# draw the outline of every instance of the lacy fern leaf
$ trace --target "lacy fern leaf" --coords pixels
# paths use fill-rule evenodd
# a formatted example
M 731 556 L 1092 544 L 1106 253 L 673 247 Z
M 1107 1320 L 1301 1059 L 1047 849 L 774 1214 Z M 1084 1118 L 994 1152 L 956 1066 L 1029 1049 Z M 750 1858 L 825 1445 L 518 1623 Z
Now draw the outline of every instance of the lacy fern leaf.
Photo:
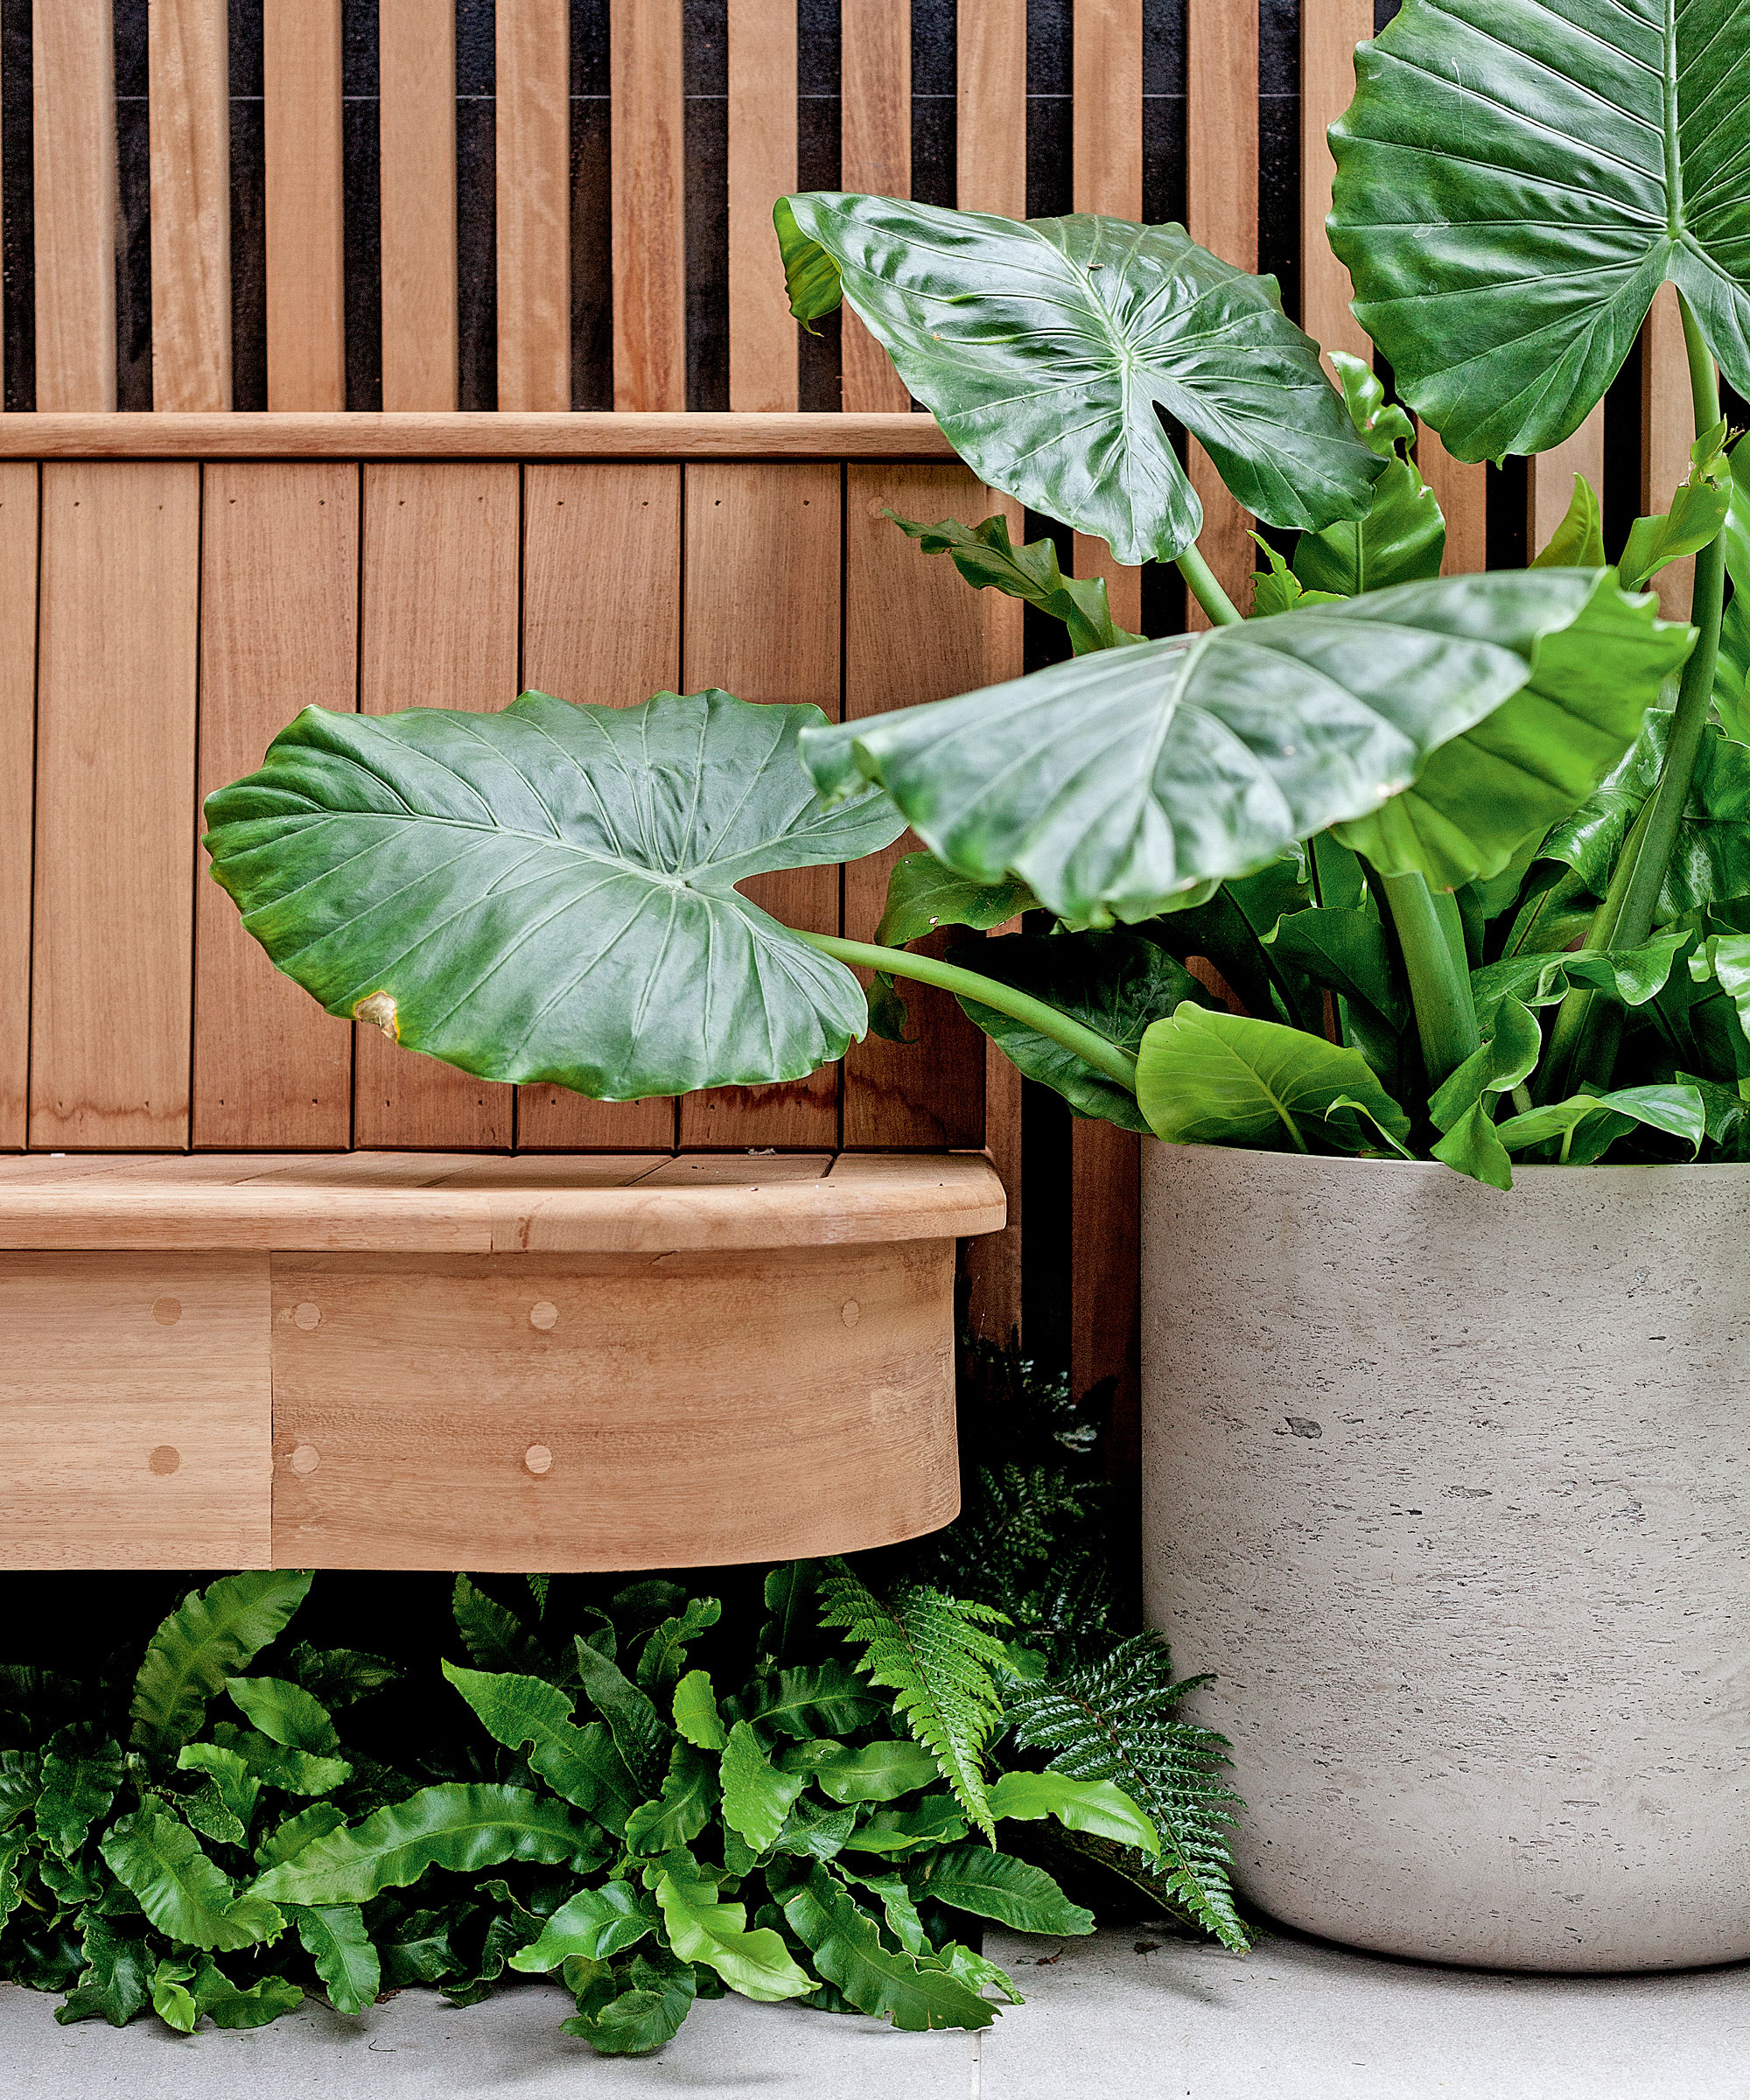
M 1146 1631 L 1071 1661 L 1044 1681 L 1013 1688 L 1005 1716 L 1019 1747 L 1050 1750 L 1049 1769 L 1076 1779 L 1113 1781 L 1134 1799 L 1155 1824 L 1161 1843 L 1160 1862 L 1126 1869 L 1235 1951 L 1247 1951 L 1251 1940 L 1234 1906 L 1228 1838 L 1238 1798 L 1222 1781 L 1228 1746 L 1222 1735 L 1173 1717 L 1180 1699 L 1200 1679 L 1172 1680 L 1169 1652 L 1158 1634 Z
M 983 1772 L 983 1753 L 1003 1712 L 995 1674 L 1006 1662 L 1004 1645 L 986 1629 L 1010 1622 L 992 1606 L 956 1600 L 927 1587 L 902 1588 L 890 1604 L 878 1598 L 840 1562 L 834 1562 L 821 1585 L 822 1625 L 843 1629 L 845 1639 L 865 1651 L 859 1667 L 875 1683 L 894 1691 L 894 1711 L 902 1715 L 917 1740 L 930 1751 L 968 1818 L 994 1843 L 994 1827 Z

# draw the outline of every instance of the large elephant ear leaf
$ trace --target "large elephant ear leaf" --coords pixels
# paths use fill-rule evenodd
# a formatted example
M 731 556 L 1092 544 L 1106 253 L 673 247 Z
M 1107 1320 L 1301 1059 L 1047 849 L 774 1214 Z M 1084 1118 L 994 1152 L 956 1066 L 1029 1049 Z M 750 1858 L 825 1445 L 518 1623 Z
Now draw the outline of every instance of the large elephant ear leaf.
M 1316 346 L 1283 312 L 1275 279 L 1249 276 L 1197 246 L 1178 225 L 1147 227 L 1089 215 L 1021 221 L 871 196 L 811 192 L 781 200 L 775 215 L 796 315 L 809 320 L 831 309 L 834 275 L 844 297 L 886 347 L 912 394 L 929 409 L 956 449 L 986 482 L 1079 530 L 1106 539 L 1124 564 L 1175 556 L 1198 537 L 1202 512 L 1158 410 L 1200 439 L 1239 501 L 1270 526 L 1313 529 L 1364 514 L 1382 463 L 1359 438 L 1320 368 Z
M 1750 214 L 1740 170 L 1750 148 L 1750 105 L 1734 73 L 1750 40 L 1750 0 L 1639 0 L 1562 9 L 1532 0 L 1407 0 L 1390 26 L 1357 52 L 1358 94 L 1330 135 L 1337 162 L 1331 239 L 1354 280 L 1356 315 L 1390 360 L 1398 390 L 1464 460 L 1545 451 L 1572 433 L 1602 397 L 1628 354 L 1659 284 L 1669 279 L 1685 295 L 1729 381 L 1750 389 Z
M 750 903 L 734 886 L 760 872 L 853 859 L 892 842 L 904 826 L 890 805 L 873 794 L 828 810 L 795 757 L 801 732 L 826 719 L 814 706 L 751 705 L 713 690 L 683 697 L 667 693 L 634 708 L 580 707 L 531 691 L 499 714 L 418 710 L 379 718 L 306 709 L 275 741 L 261 770 L 208 798 L 212 869 L 274 962 L 335 1014 L 374 1021 L 400 1043 L 495 1081 L 545 1082 L 613 1100 L 803 1077 L 864 1032 L 867 1007 L 853 975 Z
M 1628 723 L 1619 752 L 1688 645 L 1688 629 L 1660 626 L 1651 598 L 1629 598 L 1593 572 L 1556 569 L 1433 579 L 1186 636 L 1090 654 L 985 691 L 806 733 L 802 750 L 823 790 L 853 792 L 878 780 L 942 862 L 978 884 L 1018 876 L 1048 909 L 1075 928 L 1142 920 L 1194 896 L 1199 886 L 1265 866 L 1292 844 L 1336 823 L 1366 816 L 1416 781 L 1432 756 L 1538 678 L 1538 736 L 1557 721 L 1576 734 L 1596 719 Z M 1586 776 L 1565 809 L 1612 760 L 1587 730 Z M 1537 668 L 1560 660 L 1561 679 L 1546 680 Z

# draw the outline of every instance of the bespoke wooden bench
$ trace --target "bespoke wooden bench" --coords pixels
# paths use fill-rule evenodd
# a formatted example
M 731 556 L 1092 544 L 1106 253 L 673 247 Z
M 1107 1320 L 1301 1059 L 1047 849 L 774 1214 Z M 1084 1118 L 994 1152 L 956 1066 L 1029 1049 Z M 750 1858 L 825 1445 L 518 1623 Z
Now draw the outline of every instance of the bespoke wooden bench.
M 551 1571 L 713 1564 L 855 1550 L 914 1536 L 949 1522 L 958 1508 L 953 1390 L 955 1242 L 1001 1228 L 1006 1207 L 999 1179 L 983 1155 L 503 1155 L 368 1153 L 31 1156 L 0 1161 L 0 1560 L 8 1568 L 291 1566 Z

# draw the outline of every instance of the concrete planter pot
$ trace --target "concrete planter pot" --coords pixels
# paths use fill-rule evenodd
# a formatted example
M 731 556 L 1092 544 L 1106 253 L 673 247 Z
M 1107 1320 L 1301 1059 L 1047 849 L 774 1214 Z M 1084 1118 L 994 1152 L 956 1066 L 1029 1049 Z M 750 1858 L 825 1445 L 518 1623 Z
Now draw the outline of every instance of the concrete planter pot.
M 1146 1144 L 1143 1171 L 1144 1556 L 1150 1619 L 1170 1630 L 1180 1670 L 1220 1671 L 1196 1714 L 1231 1736 L 1246 1811 L 1235 1851 L 1242 1888 L 1274 1917 L 1351 1945 L 1450 1964 L 1592 1972 L 1684 1967 L 1750 1957 L 1750 1167 L 1522 1169 L 1507 1196 L 1426 1164 L 1383 1164 Z

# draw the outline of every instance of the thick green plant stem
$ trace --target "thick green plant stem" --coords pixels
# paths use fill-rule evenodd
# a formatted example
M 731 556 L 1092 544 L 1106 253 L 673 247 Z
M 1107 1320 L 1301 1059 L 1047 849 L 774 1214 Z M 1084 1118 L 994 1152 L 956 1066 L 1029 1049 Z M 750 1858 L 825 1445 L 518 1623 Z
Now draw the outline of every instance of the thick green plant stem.
M 1585 948 L 1637 948 L 1648 941 L 1685 808 L 1711 708 L 1725 601 L 1726 550 L 1723 532 L 1697 555 L 1691 619 L 1698 634 L 1684 668 L 1660 777 L 1614 872 L 1608 892 L 1587 933 Z M 1591 993 L 1570 993 L 1559 1011 L 1551 1040 L 1550 1073 L 1564 1093 L 1585 1081 L 1608 1087 L 1620 1033 L 1621 1016 L 1615 1009 L 1597 1010 Z M 1678 293 L 1690 375 L 1697 437 L 1717 428 L 1721 414 L 1717 370 L 1690 306 Z
M 1137 1059 L 1101 1034 L 1035 998 L 988 977 L 923 955 L 794 929 L 808 943 L 851 967 L 862 967 L 929 984 L 1006 1014 L 1062 1046 L 1133 1095 L 1137 1088 Z
M 1242 624 L 1243 619 L 1194 543 L 1176 557 L 1176 564 L 1191 593 L 1214 624 L 1219 626 Z
M 1418 872 L 1377 877 L 1399 942 L 1412 999 L 1427 1082 L 1432 1093 L 1479 1047 L 1480 1040 L 1461 918 L 1456 900 L 1450 892 L 1435 892 Z

